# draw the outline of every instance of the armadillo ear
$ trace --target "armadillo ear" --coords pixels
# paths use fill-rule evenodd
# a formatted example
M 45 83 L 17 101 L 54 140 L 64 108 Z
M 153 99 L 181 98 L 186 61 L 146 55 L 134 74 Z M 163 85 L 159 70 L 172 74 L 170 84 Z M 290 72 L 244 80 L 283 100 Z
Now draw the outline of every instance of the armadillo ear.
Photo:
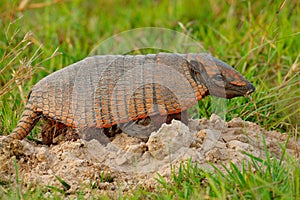
M 201 62 L 194 60 L 190 60 L 191 69 L 195 72 L 200 73 L 200 74 L 205 71 L 205 68 Z

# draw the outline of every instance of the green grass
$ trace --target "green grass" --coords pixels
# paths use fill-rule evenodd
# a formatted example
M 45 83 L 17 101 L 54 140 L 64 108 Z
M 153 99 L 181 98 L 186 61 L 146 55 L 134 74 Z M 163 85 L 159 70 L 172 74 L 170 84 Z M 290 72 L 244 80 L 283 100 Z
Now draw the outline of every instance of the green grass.
M 228 1 L 198 1 L 194 0 L 188 1 L 141 1 L 137 3 L 133 1 L 88 1 L 76 0 L 50 4 L 44 4 L 52 0 L 42 1 L 41 7 L 35 8 L 35 1 L 29 1 L 27 6 L 20 10 L 20 2 L 26 1 L 8 0 L 2 0 L 0 6 L 0 134 L 6 135 L 10 133 L 16 125 L 26 102 L 26 97 L 31 87 L 41 79 L 52 72 L 62 68 L 86 57 L 99 42 L 121 32 L 136 28 L 153 26 L 167 28 L 188 34 L 196 40 L 201 42 L 206 50 L 222 60 L 232 65 L 256 86 L 256 92 L 252 94 L 250 98 L 239 98 L 226 101 L 227 106 L 226 119 L 229 120 L 234 117 L 241 117 L 246 120 L 255 122 L 270 130 L 277 130 L 299 136 L 300 104 L 300 6 L 297 0 L 240 1 L 236 0 Z M 297 166 L 291 159 L 288 163 L 264 161 L 254 157 L 251 166 L 237 169 L 232 165 L 228 174 L 232 173 L 232 177 L 219 172 L 215 175 L 196 169 L 192 166 L 182 166 L 182 171 L 173 175 L 182 177 L 173 177 L 173 181 L 179 180 L 188 174 L 199 178 L 188 179 L 185 186 L 176 186 L 172 188 L 163 185 L 163 180 L 159 180 L 165 188 L 156 194 L 142 192 L 145 197 L 156 198 L 186 197 L 186 195 L 222 198 L 274 198 L 288 198 L 289 194 L 299 195 L 299 173 Z M 201 117 L 207 117 L 215 110 L 210 97 L 199 103 Z M 28 191 L 22 198 L 37 199 L 44 190 L 37 189 Z M 271 176 L 278 176 L 264 171 L 257 173 L 260 169 L 279 170 L 278 179 L 265 179 Z M 7 188 L 7 197 L 13 199 L 16 191 L 12 188 Z M 266 185 L 266 180 L 272 181 L 274 190 Z M 285 173 L 289 175 L 284 179 L 280 173 Z M 32 133 L 39 133 L 38 126 Z M 204 188 L 202 193 L 198 188 Z M 190 192 L 197 189 L 196 193 Z M 247 180 L 245 184 L 243 179 Z
M 213 198 L 218 199 L 300 199 L 300 171 L 299 164 L 293 158 L 285 154 L 285 147 L 282 147 L 283 155 L 278 159 L 272 159 L 264 140 L 266 158 L 264 159 L 245 153 L 251 161 L 245 161 L 240 168 L 235 164 L 229 162 L 229 166 L 222 165 L 221 169 L 212 164 L 211 164 L 214 170 L 209 170 L 201 168 L 195 163 L 194 165 L 191 160 L 180 165 L 179 169 L 173 171 L 171 178 L 172 179 L 168 181 L 160 175 L 157 180 L 160 184 L 155 192 L 149 192 L 142 189 L 137 191 L 135 194 L 136 199 L 144 198 L 153 199 L 209 199 Z
M 140 198 L 159 199 L 209 199 L 213 198 L 218 199 L 300 199 L 299 182 L 300 181 L 299 174 L 300 172 L 298 164 L 291 159 L 286 163 L 276 159 L 272 160 L 268 158 L 264 160 L 260 158 L 249 155 L 252 161 L 247 163 L 245 162 L 241 168 L 231 162 L 229 167 L 224 166 L 221 170 L 217 167 L 213 166 L 215 170 L 213 172 L 206 169 L 202 169 L 190 161 L 180 165 L 179 169 L 173 172 L 170 182 L 159 175 L 158 181 L 160 184 L 155 192 L 149 192 L 145 190 L 138 190 L 136 194 L 136 199 Z

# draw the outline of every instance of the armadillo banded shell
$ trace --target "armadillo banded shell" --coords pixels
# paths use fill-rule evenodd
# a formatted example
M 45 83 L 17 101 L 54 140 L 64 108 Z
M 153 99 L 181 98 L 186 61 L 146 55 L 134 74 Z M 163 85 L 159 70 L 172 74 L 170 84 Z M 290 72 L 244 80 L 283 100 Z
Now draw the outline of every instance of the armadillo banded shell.
M 36 106 L 36 111 L 41 113 L 45 116 L 73 127 L 111 127 L 112 125 L 142 118 L 158 114 L 163 115 L 178 113 L 190 107 L 202 98 L 203 91 L 199 91 L 199 88 L 191 76 L 186 54 L 174 54 L 160 53 L 158 54 L 139 55 L 133 56 L 110 55 L 89 57 L 54 73 L 41 80 L 33 88 L 28 102 L 32 105 Z

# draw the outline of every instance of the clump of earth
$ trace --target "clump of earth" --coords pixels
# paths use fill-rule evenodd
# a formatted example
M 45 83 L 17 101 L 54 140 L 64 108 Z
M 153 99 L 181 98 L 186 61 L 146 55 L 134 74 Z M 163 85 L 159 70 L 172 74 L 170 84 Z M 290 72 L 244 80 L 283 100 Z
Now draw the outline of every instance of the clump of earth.
M 280 157 L 282 153 L 280 145 L 285 146 L 288 135 L 273 131 L 267 131 L 255 123 L 244 121 L 239 118 L 226 122 L 216 115 L 212 115 L 210 119 L 189 120 L 189 127 L 179 121 L 173 120 L 171 124 L 163 124 L 159 130 L 151 133 L 147 141 L 122 133 L 115 136 L 111 142 L 104 144 L 94 139 L 88 141 L 81 139 L 74 141 L 65 141 L 58 144 L 49 146 L 38 144 L 29 140 L 14 141 L 8 145 L 0 144 L 0 181 L 15 181 L 16 173 L 14 162 L 17 162 L 18 170 L 18 178 L 23 181 L 25 188 L 34 185 L 52 186 L 62 188 L 59 178 L 69 184 L 68 192 L 75 192 L 84 188 L 96 187 L 101 192 L 115 193 L 124 192 L 134 188 L 138 185 L 149 189 L 154 188 L 159 183 L 155 180 L 159 174 L 167 179 L 171 173 L 171 165 L 176 168 L 184 161 L 190 160 L 203 168 L 212 169 L 210 162 L 221 168 L 221 163 L 228 165 L 230 161 L 238 165 L 250 158 L 243 152 L 246 152 L 261 158 L 265 157 L 264 143 L 274 157 Z M 285 152 L 299 157 L 300 142 L 290 138 Z

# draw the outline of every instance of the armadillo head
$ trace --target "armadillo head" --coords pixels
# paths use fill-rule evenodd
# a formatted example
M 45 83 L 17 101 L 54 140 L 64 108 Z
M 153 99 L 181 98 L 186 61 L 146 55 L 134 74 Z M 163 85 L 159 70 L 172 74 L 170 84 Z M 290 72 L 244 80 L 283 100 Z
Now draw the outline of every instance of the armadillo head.
M 208 93 L 213 96 L 223 97 L 229 99 L 240 96 L 246 96 L 255 91 L 255 87 L 248 81 L 237 71 L 233 68 L 222 61 L 215 58 L 208 54 L 198 54 L 197 56 L 192 58 L 189 62 L 191 63 L 192 71 L 193 71 L 192 76 L 197 83 L 198 84 L 204 84 L 208 89 Z

